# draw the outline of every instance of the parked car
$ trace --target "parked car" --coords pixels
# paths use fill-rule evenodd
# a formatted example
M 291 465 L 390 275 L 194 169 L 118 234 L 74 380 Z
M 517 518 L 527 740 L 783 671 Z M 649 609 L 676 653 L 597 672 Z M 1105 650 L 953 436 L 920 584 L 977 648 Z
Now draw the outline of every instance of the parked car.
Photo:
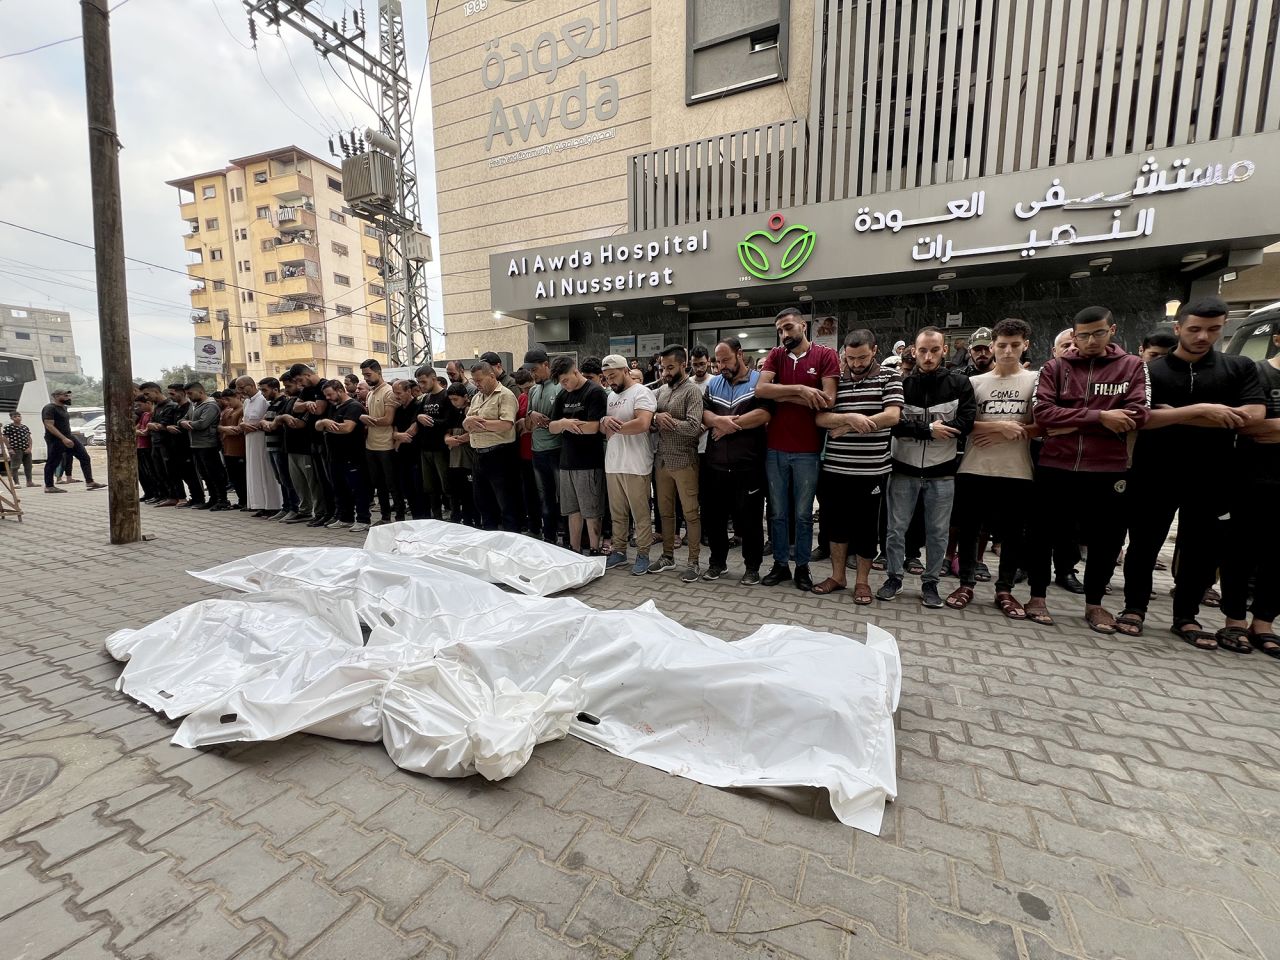
M 1273 340 L 1274 335 L 1280 332 L 1280 303 L 1275 303 L 1254 311 L 1247 317 L 1232 323 L 1233 328 L 1223 351 L 1230 354 L 1240 354 L 1259 361 L 1268 359 L 1278 351 Z
M 77 424 L 73 420 L 72 427 L 72 432 L 86 447 L 95 443 L 94 438 L 96 432 L 101 431 L 102 439 L 98 443 L 105 444 L 106 416 L 99 415 Z

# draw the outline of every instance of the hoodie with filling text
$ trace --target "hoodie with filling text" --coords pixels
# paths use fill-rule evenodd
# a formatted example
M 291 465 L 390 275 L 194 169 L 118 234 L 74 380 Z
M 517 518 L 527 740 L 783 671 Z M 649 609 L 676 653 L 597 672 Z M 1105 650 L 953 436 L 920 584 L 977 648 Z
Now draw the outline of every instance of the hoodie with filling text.
M 1084 357 L 1074 348 L 1045 364 L 1040 373 L 1034 407 L 1035 423 L 1045 430 L 1046 437 L 1039 461 L 1041 467 L 1090 472 L 1122 472 L 1128 469 L 1129 451 L 1127 435 L 1112 432 L 1100 420 L 1102 412 L 1116 410 L 1126 412 L 1140 430 L 1150 414 L 1150 392 L 1146 364 L 1114 343 L 1099 357 Z

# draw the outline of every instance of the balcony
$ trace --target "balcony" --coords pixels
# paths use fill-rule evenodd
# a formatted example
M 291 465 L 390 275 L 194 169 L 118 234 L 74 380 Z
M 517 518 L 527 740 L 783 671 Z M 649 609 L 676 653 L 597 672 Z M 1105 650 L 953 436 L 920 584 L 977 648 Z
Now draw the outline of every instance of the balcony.
M 184 247 L 187 252 L 194 253 L 203 252 L 203 240 L 198 230 L 184 235 Z
M 283 201 L 295 201 L 314 196 L 313 182 L 311 178 L 300 173 L 294 172 L 289 174 L 275 176 L 270 179 L 270 187 L 272 195 Z
M 209 312 L 208 308 L 202 308 L 191 311 L 190 319 L 192 324 L 201 324 L 209 322 Z
M 197 305 L 196 301 L 207 296 L 208 292 L 208 287 L 204 284 L 199 284 L 190 288 L 190 296 L 193 302 L 193 305 Z
M 278 260 L 281 265 L 288 265 L 304 263 L 309 261 L 318 262 L 318 248 L 311 235 L 301 231 L 296 234 L 292 234 L 288 240 L 274 245 L 273 250 L 278 253 Z
M 323 315 L 323 307 L 317 296 L 313 301 L 303 297 L 290 297 L 267 304 L 267 314 L 272 315 L 304 314 L 302 313 L 312 312 Z
M 284 296 L 309 295 L 319 296 L 322 292 L 319 267 L 318 262 L 303 259 L 299 263 L 281 264 L 279 293 Z
M 195 200 L 191 200 L 180 204 L 180 215 L 183 220 L 189 221 L 197 220 L 198 216 L 197 205 Z
M 282 234 L 292 233 L 304 230 L 308 230 L 315 234 L 317 223 L 314 207 L 310 202 L 305 204 L 283 205 L 277 209 L 275 217 L 278 228 Z

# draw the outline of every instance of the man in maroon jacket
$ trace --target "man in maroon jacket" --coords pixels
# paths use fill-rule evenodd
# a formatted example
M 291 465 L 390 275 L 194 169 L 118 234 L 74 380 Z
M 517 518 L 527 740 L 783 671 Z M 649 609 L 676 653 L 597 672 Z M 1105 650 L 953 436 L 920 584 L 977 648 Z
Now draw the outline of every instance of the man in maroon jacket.
M 1083 540 L 1089 547 L 1085 576 L 1085 617 L 1091 629 L 1101 633 L 1115 633 L 1115 618 L 1101 605 L 1125 535 L 1124 495 L 1129 457 L 1127 435 L 1145 424 L 1150 412 L 1149 386 L 1144 362 L 1111 342 L 1116 330 L 1109 309 L 1090 306 L 1076 315 L 1073 322 L 1074 346 L 1044 365 L 1040 373 L 1034 408 L 1035 422 L 1047 436 L 1035 475 L 1036 505 L 1031 523 L 1042 528 L 1029 537 L 1027 566 L 1031 598 L 1026 607 L 1027 618 L 1039 624 L 1053 624 L 1045 600 L 1050 579 L 1051 528 L 1063 503 L 1075 505 Z

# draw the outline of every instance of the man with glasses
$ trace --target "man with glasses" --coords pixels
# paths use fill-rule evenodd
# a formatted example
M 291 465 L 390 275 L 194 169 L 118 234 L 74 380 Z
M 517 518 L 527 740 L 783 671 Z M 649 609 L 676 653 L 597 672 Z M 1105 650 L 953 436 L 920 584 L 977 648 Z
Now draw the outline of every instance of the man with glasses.
M 1080 311 L 1073 319 L 1072 345 L 1041 368 L 1034 407 L 1035 424 L 1047 436 L 1034 474 L 1035 502 L 1026 550 L 1030 597 L 1024 611 L 1027 619 L 1044 626 L 1055 623 L 1045 604 L 1050 577 L 1050 556 L 1063 504 L 1072 504 L 1083 541 L 1089 545 L 1084 584 L 1086 622 L 1097 633 L 1115 633 L 1114 617 L 1101 606 L 1125 533 L 1128 454 L 1127 435 L 1145 424 L 1150 413 L 1146 364 L 1111 341 L 1116 330 L 1111 311 L 1096 305 Z

